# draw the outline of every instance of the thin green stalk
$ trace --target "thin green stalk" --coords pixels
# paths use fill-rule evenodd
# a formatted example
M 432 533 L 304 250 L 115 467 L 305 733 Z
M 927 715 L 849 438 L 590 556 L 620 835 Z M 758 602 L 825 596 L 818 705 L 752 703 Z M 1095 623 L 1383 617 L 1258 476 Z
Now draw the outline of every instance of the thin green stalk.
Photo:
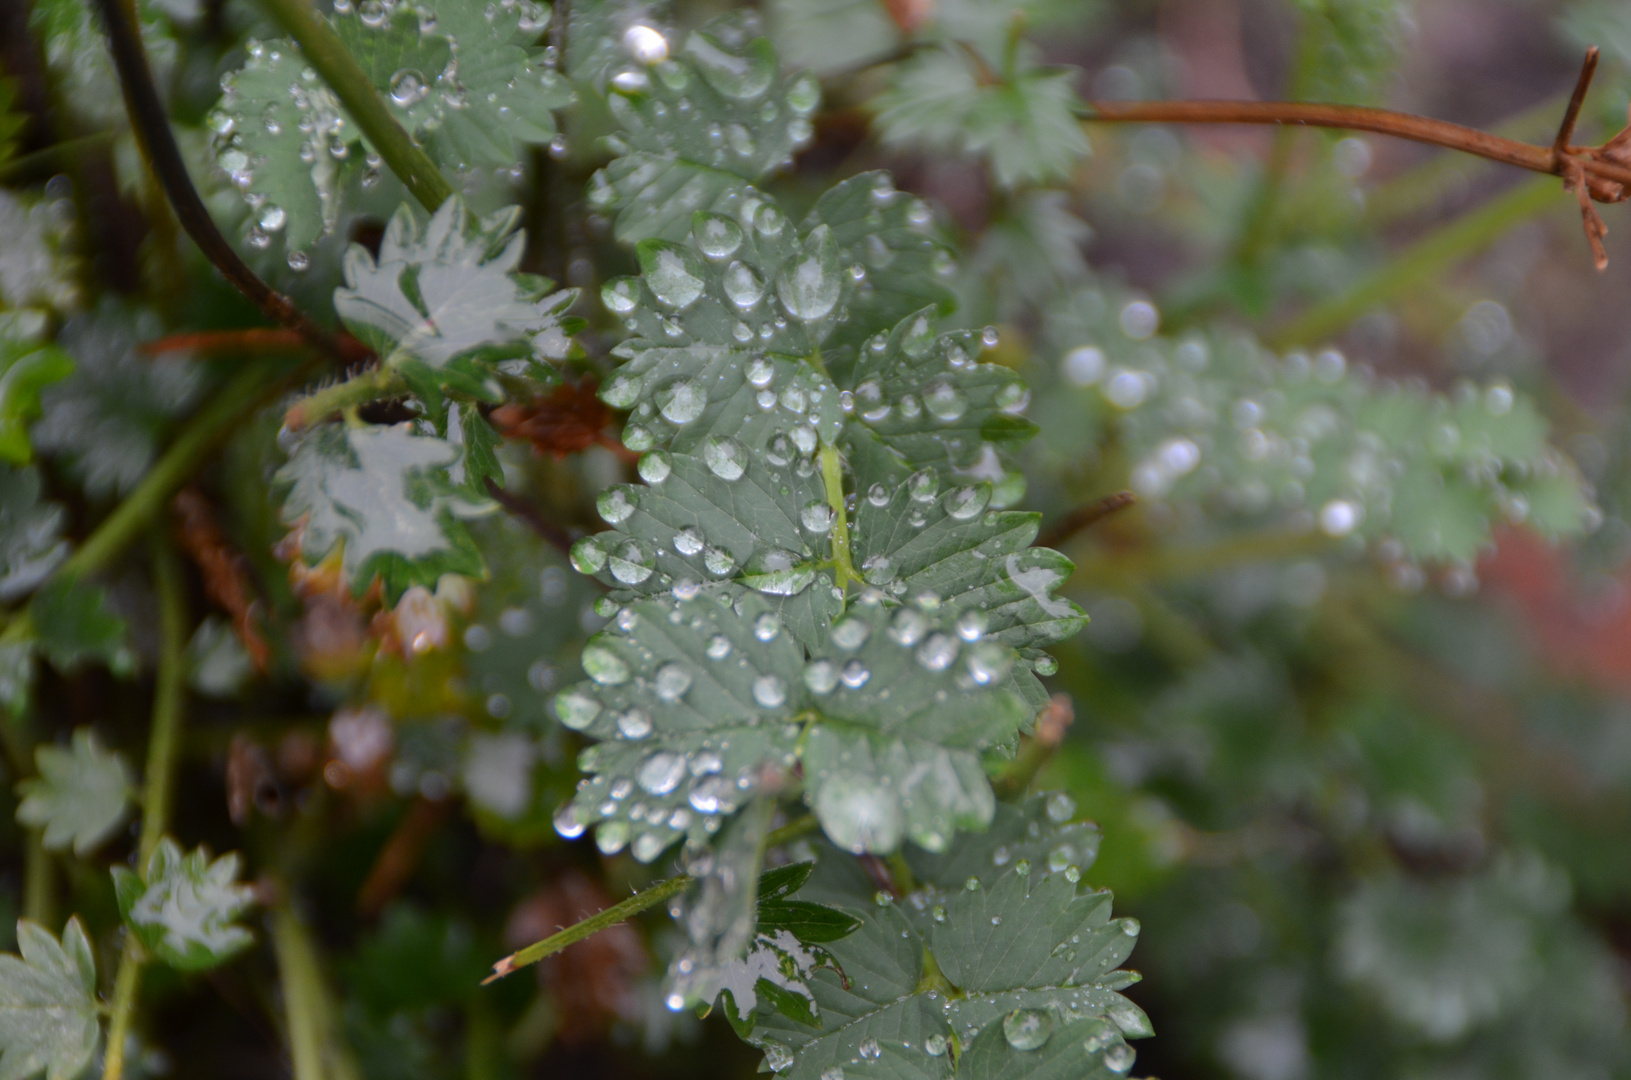
M 316 12 L 308 0 L 262 0 L 262 6 L 298 44 L 305 58 L 331 88 L 378 153 L 424 208 L 433 211 L 455 192 L 452 185 L 394 117 L 369 78 L 326 20 Z
M 139 987 L 143 958 L 140 947 L 134 934 L 127 932 L 120 959 L 112 1004 L 112 1014 L 109 1025 L 104 1063 L 103 1080 L 121 1080 L 125 1064 L 125 1050 Z
M 320 360 L 312 359 L 294 369 L 280 370 L 258 363 L 239 372 L 202 411 L 191 420 L 142 481 L 58 570 L 59 576 L 82 577 L 105 569 L 166 506 L 171 496 L 182 487 L 211 454 L 252 412 L 308 375 Z
M 71 160 L 83 151 L 114 140 L 120 132 L 107 130 L 65 140 L 31 153 L 10 160 L 0 166 L 0 181 L 8 180 L 15 175 L 24 174 L 35 167 L 62 159 Z
M 159 609 L 160 649 L 143 800 L 143 825 L 138 848 L 137 871 L 145 880 L 149 861 L 167 828 L 184 718 L 187 628 L 187 609 L 180 565 L 176 552 L 162 533 L 153 533 L 153 566 Z M 124 1069 L 124 1046 L 134 1015 L 144 955 L 134 935 L 127 935 L 117 972 L 103 1080 L 121 1080 Z
M 850 536 L 847 521 L 847 511 L 843 487 L 842 464 L 837 448 L 823 445 L 819 452 L 819 462 L 829 506 L 833 514 L 830 537 L 836 584 L 840 590 L 845 590 L 849 581 L 861 582 L 863 578 L 855 571 L 851 557 Z
M 43 830 L 28 830 L 25 842 L 25 862 L 22 916 L 41 925 L 54 925 L 55 910 L 53 872 L 51 856 L 43 847 Z
M 1343 293 L 1315 305 L 1267 337 L 1271 347 L 1281 349 L 1302 346 L 1330 336 L 1366 312 L 1437 279 L 1457 263 L 1495 242 L 1515 225 L 1550 208 L 1565 205 L 1557 199 L 1556 181 L 1550 178 L 1537 178 L 1516 187 L 1511 191 L 1429 234 Z
M 655 884 L 636 894 L 547 938 L 514 953 L 495 963 L 492 974 L 482 982 L 486 985 L 558 952 L 602 930 L 622 922 L 685 891 L 695 880 L 691 875 L 681 874 Z M 766 849 L 787 843 L 815 830 L 819 824 L 813 815 L 805 815 L 767 834 L 764 845 Z
M 410 391 L 405 380 L 395 369 L 380 367 L 356 375 L 346 380 L 317 391 L 295 402 L 285 414 L 285 423 L 292 429 L 305 429 L 337 415 L 344 414 L 360 405 L 405 395 Z
M 305 928 L 286 906 L 274 911 L 272 917 L 272 935 L 282 992 L 293 1080 L 327 1080 L 323 1059 L 325 1024 L 322 1015 L 324 994 L 315 953 Z

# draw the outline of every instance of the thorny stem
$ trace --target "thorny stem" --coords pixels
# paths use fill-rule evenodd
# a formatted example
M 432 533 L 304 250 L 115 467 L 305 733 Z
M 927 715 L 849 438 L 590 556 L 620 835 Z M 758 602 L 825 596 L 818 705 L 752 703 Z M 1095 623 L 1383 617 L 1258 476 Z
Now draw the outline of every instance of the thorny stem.
M 185 653 L 187 637 L 187 612 L 180 565 L 175 550 L 161 533 L 153 534 L 153 568 L 159 607 L 160 650 L 143 801 L 143 823 L 137 858 L 136 872 L 145 880 L 150 859 L 167 827 L 184 714 Z M 103 1080 L 121 1080 L 124 1069 L 124 1050 L 134 1013 L 144 956 L 137 938 L 127 931 L 116 979 L 103 1076 Z
M 193 184 L 171 130 L 128 5 L 118 0 L 96 0 L 107 31 L 111 53 L 120 79 L 132 124 L 150 165 L 184 229 L 219 272 L 269 318 L 294 331 L 314 347 L 333 358 L 345 361 L 346 355 L 330 334 L 313 323 L 294 303 L 260 278 L 243 260 L 215 224 Z
M 1555 190 L 1548 180 L 1537 179 L 1521 185 L 1432 232 L 1341 293 L 1319 302 L 1267 337 L 1269 346 L 1280 350 L 1325 338 L 1367 311 L 1437 278 L 1466 256 L 1485 247 L 1504 235 L 1514 224 L 1556 205 Z
M 829 507 L 833 514 L 830 537 L 836 587 L 843 592 L 851 580 L 861 583 L 862 579 L 852 564 L 846 504 L 843 488 L 842 463 L 836 447 L 823 445 L 818 455 Z
M 381 157 L 425 209 L 434 211 L 455 192 L 453 186 L 396 120 L 363 69 L 359 66 L 333 28 L 314 9 L 308 0 L 262 0 L 262 5 L 296 42 L 305 58 L 331 88 Z
M 505 957 L 494 964 L 492 973 L 481 984 L 488 985 L 522 968 L 538 962 L 604 929 L 622 922 L 685 891 L 695 880 L 691 875 L 680 874 L 656 884 L 553 935 Z M 805 815 L 769 833 L 765 838 L 765 849 L 781 845 L 815 830 L 818 823 L 813 815 Z
M 356 375 L 344 381 L 315 392 L 296 402 L 286 413 L 284 422 L 291 430 L 300 430 L 314 426 L 352 407 L 373 402 L 402 396 L 408 393 L 407 383 L 395 369 L 379 367 Z

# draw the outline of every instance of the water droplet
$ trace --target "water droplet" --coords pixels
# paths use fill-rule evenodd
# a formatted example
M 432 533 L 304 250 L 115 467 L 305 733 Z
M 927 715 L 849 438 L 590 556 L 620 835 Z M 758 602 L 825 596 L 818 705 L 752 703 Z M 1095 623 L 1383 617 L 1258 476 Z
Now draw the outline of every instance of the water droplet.
M 683 311 L 694 303 L 704 292 L 704 280 L 689 251 L 675 244 L 661 241 L 648 241 L 639 246 L 638 253 L 646 284 L 659 301 L 675 311 Z
M 719 812 L 723 805 L 722 796 L 726 789 L 726 783 L 722 777 L 710 775 L 703 778 L 694 785 L 688 795 L 688 802 L 697 812 L 705 814 L 714 814 Z
M 622 713 L 617 720 L 617 726 L 620 734 L 625 738 L 631 740 L 640 740 L 649 735 L 652 729 L 651 717 L 645 711 L 635 708 Z
M 553 817 L 553 825 L 557 833 L 565 839 L 572 840 L 579 838 L 585 832 L 585 825 L 577 818 L 576 809 L 572 804 L 568 803 L 560 808 Z
M 1124 1043 L 1116 1043 L 1104 1052 L 1103 1059 L 1105 1066 L 1112 1071 L 1118 1073 L 1125 1073 L 1131 1069 L 1134 1059 L 1134 1051 Z
M 683 601 L 693 600 L 700 594 L 701 586 L 699 582 L 688 576 L 675 579 L 671 588 L 672 593 L 676 600 Z
M 392 76 L 389 85 L 390 98 L 395 105 L 405 108 L 410 107 L 423 99 L 428 92 L 428 87 L 422 74 L 412 69 L 401 69 Z
M 930 635 L 919 648 L 916 655 L 919 663 L 927 670 L 938 672 L 943 671 L 955 660 L 958 650 L 958 643 L 952 636 L 937 632 Z
M 1319 522 L 1321 531 L 1332 537 L 1342 537 L 1352 532 L 1363 521 L 1363 507 L 1356 502 L 1344 499 L 1334 499 L 1327 502 L 1319 511 Z
M 871 585 L 880 586 L 887 585 L 896 578 L 897 570 L 889 558 L 879 553 L 866 558 L 861 567 L 863 577 Z
M 691 686 L 693 677 L 689 669 L 679 662 L 670 662 L 663 665 L 657 670 L 653 679 L 653 689 L 661 700 L 672 703 L 679 700 Z
M 840 681 L 847 687 L 851 689 L 858 689 L 866 684 L 870 677 L 870 671 L 860 659 L 856 658 L 846 662 L 840 672 Z
M 1067 792 L 1057 791 L 1050 794 L 1045 801 L 1045 812 L 1048 819 L 1056 824 L 1063 824 L 1069 821 L 1074 815 L 1076 811 L 1076 804 L 1074 800 Z
M 605 490 L 596 498 L 597 511 L 604 520 L 611 524 L 616 525 L 628 519 L 637 507 L 636 499 L 627 486 L 618 485 Z
M 702 552 L 704 547 L 704 541 L 700 532 L 694 527 L 688 527 L 677 532 L 672 542 L 675 552 L 685 556 L 694 556 Z
M 655 565 L 655 556 L 637 542 L 631 540 L 618 549 L 609 556 L 608 565 L 612 576 L 621 583 L 633 585 L 642 583 L 651 576 Z
M 573 565 L 580 573 L 588 575 L 596 573 L 604 566 L 607 556 L 596 537 L 583 537 L 572 546 L 570 557 Z
M 1143 373 L 1121 368 L 1116 370 L 1101 388 L 1102 395 L 1112 404 L 1120 408 L 1129 410 L 1137 407 L 1145 401 L 1151 389 Z
M 720 478 L 728 482 L 740 479 L 745 472 L 748 456 L 746 449 L 736 440 L 726 437 L 715 436 L 708 438 L 703 447 L 703 458 L 710 471 Z
M 708 572 L 721 577 L 730 574 L 736 565 L 734 557 L 726 550 L 710 546 L 704 550 L 704 565 Z
M 816 533 L 826 533 L 830 527 L 834 516 L 830 507 L 824 502 L 820 500 L 813 500 L 802 509 L 800 517 L 801 523 L 806 530 Z
M 741 311 L 748 311 L 757 306 L 764 294 L 764 284 L 761 278 L 750 268 L 738 260 L 729 264 L 722 276 L 722 286 L 728 300 Z
M 602 286 L 601 295 L 603 304 L 608 310 L 618 314 L 626 314 L 633 311 L 637 305 L 639 297 L 639 286 L 637 280 L 631 277 L 620 277 L 609 280 Z M 631 400 L 616 407 L 625 408 L 633 404 Z
M 1015 382 L 1005 385 L 996 395 L 994 401 L 999 411 L 1009 415 L 1017 415 L 1023 413 L 1030 403 L 1030 390 L 1022 383 Z
M 834 1065 L 823 1070 L 820 1075 L 820 1080 L 845 1080 L 845 1074 L 842 1066 Z
M 602 645 L 591 644 L 584 649 L 581 660 L 584 669 L 594 681 L 602 685 L 617 685 L 627 681 L 631 674 L 628 664 L 612 650 Z
M 774 237 L 780 235 L 786 224 L 786 217 L 773 205 L 765 204 L 755 210 L 753 216 L 753 223 L 755 230 L 765 237 Z
M 803 677 L 806 686 L 812 693 L 823 696 L 835 689 L 838 681 L 838 669 L 831 661 L 823 659 L 811 662 L 804 670 Z
M 626 30 L 622 40 L 624 48 L 637 61 L 648 66 L 659 63 L 667 58 L 669 51 L 667 39 L 656 29 L 648 25 L 636 23 Z
M 1134 300 L 1125 305 L 1120 312 L 1119 321 L 1122 330 L 1130 338 L 1137 340 L 1147 339 L 1155 333 L 1159 325 L 1159 312 L 1154 305 L 1146 301 Z
M 587 694 L 576 690 L 558 694 L 554 700 L 556 714 L 564 725 L 574 730 L 584 730 L 598 716 L 602 709 L 600 702 Z
M 260 227 L 270 233 L 275 233 L 283 229 L 287 221 L 287 214 L 283 209 L 275 204 L 268 203 L 262 208 L 259 218 Z
M 644 455 L 639 461 L 638 472 L 642 479 L 649 484 L 659 484 L 666 480 L 672 471 L 672 458 L 667 452 L 658 450 Z
M 1033 1051 L 1042 1047 L 1051 1036 L 1054 1025 L 1052 1015 L 1045 1010 L 1021 1009 L 1008 1014 L 1003 1021 L 1003 1034 L 1010 1046 L 1019 1051 Z
M 660 410 L 665 418 L 677 425 L 685 425 L 697 419 L 702 413 L 707 403 L 707 393 L 690 380 L 681 380 L 668 388 L 666 401 L 661 404 Z
M 768 549 L 756 554 L 745 566 L 741 581 L 749 587 L 765 594 L 787 596 L 796 595 L 808 587 L 815 578 L 815 569 L 813 565 L 801 562 L 794 553 L 780 549 Z
M 782 271 L 777 280 L 777 293 L 788 312 L 795 317 L 805 321 L 820 319 L 831 312 L 839 300 L 842 284 L 837 243 L 829 226 L 822 224 L 810 233 L 799 252 Z
M 870 624 L 859 618 L 849 617 L 838 622 L 831 631 L 831 640 L 838 647 L 846 651 L 854 651 L 864 644 L 871 632 Z
M 924 1050 L 930 1057 L 940 1057 L 945 1055 L 949 1048 L 949 1040 L 944 1034 L 936 1033 L 927 1037 L 924 1042 Z
M 976 608 L 971 608 L 960 615 L 956 623 L 956 629 L 959 637 L 968 642 L 978 641 L 985 633 L 989 622 L 984 612 Z
M 869 379 L 857 386 L 854 395 L 863 419 L 871 423 L 878 423 L 888 418 L 892 410 L 892 406 L 885 397 L 881 384 L 876 379 Z
M 773 640 L 779 635 L 781 628 L 781 622 L 775 613 L 766 611 L 758 615 L 754 621 L 753 629 L 755 638 L 759 641 L 768 643 Z
M 684 757 L 675 753 L 663 751 L 651 756 L 639 767 L 636 778 L 642 790 L 654 795 L 666 795 L 675 789 L 685 774 L 686 764 Z
M 728 258 L 740 248 L 743 238 L 741 227 L 728 218 L 713 214 L 698 214 L 693 222 L 693 234 L 698 248 L 709 258 L 718 259 Z
M 946 495 L 944 502 L 946 511 L 952 518 L 962 521 L 970 520 L 979 515 L 988 505 L 990 497 L 990 488 L 983 484 L 953 490 Z
M 302 273 L 308 270 L 310 266 L 310 259 L 307 253 L 297 249 L 288 251 L 286 261 L 291 271 Z
M 787 687 L 784 680 L 772 673 L 758 677 L 753 684 L 752 691 L 755 701 L 761 706 L 768 709 L 778 708 L 785 703 Z
M 902 608 L 892 617 L 889 629 L 889 636 L 900 645 L 908 647 L 915 645 L 928 629 L 928 621 L 923 614 L 913 608 Z
M 981 641 L 969 653 L 967 663 L 969 675 L 979 685 L 989 685 L 999 682 L 1007 676 L 1012 667 L 1013 655 L 1008 648 L 995 641 Z
M 949 379 L 938 378 L 933 380 L 925 387 L 923 395 L 923 404 L 930 414 L 943 422 L 952 422 L 962 417 L 967 410 L 967 400 Z

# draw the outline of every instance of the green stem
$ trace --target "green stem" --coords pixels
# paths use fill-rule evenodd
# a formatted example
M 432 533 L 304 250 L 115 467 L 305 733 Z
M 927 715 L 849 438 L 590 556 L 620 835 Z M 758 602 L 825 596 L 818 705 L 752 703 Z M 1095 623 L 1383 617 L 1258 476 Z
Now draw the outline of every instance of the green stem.
M 1457 263 L 1493 243 L 1516 224 L 1561 203 L 1556 199 L 1556 182 L 1549 178 L 1538 178 L 1517 186 L 1511 191 L 1427 235 L 1346 291 L 1314 306 L 1267 337 L 1269 346 L 1280 349 L 1302 346 L 1329 337 L 1366 312 L 1409 293 L 1438 278 Z
M 433 211 L 455 192 L 451 184 L 397 121 L 365 72 L 354 59 L 331 25 L 305 0 L 261 0 L 264 8 L 298 44 L 305 58 L 331 88 L 377 152 L 423 207 Z
M 34 167 L 60 159 L 73 160 L 80 152 L 105 143 L 111 142 L 121 133 L 109 130 L 65 140 L 31 153 L 13 159 L 0 166 L 0 182 L 18 174 L 24 174 Z
M 180 564 L 175 550 L 162 534 L 155 533 L 153 540 L 154 574 L 159 606 L 160 651 L 143 800 L 143 823 L 138 852 L 138 872 L 145 876 L 147 864 L 168 827 L 182 727 L 184 719 L 187 631 L 187 609 Z
M 305 429 L 364 404 L 405 395 L 409 390 L 407 383 L 398 372 L 391 368 L 379 367 L 359 374 L 306 396 L 290 407 L 285 416 L 285 423 L 292 429 Z
M 22 909 L 23 916 L 41 925 L 54 925 L 53 869 L 50 855 L 43 847 L 43 830 L 28 830 L 25 843 L 25 870 Z
M 482 984 L 487 985 L 519 969 L 535 963 L 601 930 L 622 922 L 685 891 L 695 880 L 691 875 L 681 874 L 655 884 L 636 894 L 547 938 L 503 958 L 494 965 L 493 972 Z M 784 844 L 816 830 L 818 823 L 814 815 L 805 815 L 765 835 L 765 849 Z
M 159 608 L 160 650 L 143 799 L 143 824 L 138 850 L 137 872 L 146 880 L 148 863 L 166 831 L 184 719 L 185 652 L 187 640 L 187 610 L 180 565 L 175 551 L 163 533 L 154 532 L 152 545 L 155 582 Z M 121 1080 L 124 1069 L 124 1046 L 134 1015 L 144 956 L 134 935 L 127 933 L 116 978 L 103 1080 Z
M 272 915 L 272 935 L 282 990 L 293 1080 L 327 1080 L 324 1065 L 324 1020 L 322 1016 L 324 997 L 315 951 L 305 928 L 286 906 L 277 909 Z
M 502 959 L 495 964 L 491 975 L 483 981 L 485 985 L 525 967 L 538 962 L 604 929 L 622 922 L 685 891 L 695 881 L 691 875 L 681 874 L 665 880 L 561 931 Z
M 116 978 L 104 1063 L 103 1080 L 122 1080 L 125 1064 L 124 1055 L 138 990 L 143 959 L 140 947 L 134 934 L 127 931 Z
M 119 504 L 57 573 L 69 577 L 84 577 L 106 568 L 162 510 L 172 495 L 183 486 L 212 453 L 252 412 L 308 375 L 320 360 L 312 359 L 294 369 L 279 370 L 257 363 L 236 375 L 207 406 L 192 419 L 134 491 Z
M 847 511 L 843 486 L 842 463 L 837 448 L 823 444 L 818 455 L 828 503 L 833 515 L 830 538 L 837 588 L 845 590 L 849 581 L 862 582 L 861 576 L 855 571 L 851 557 L 850 536 L 847 521 Z

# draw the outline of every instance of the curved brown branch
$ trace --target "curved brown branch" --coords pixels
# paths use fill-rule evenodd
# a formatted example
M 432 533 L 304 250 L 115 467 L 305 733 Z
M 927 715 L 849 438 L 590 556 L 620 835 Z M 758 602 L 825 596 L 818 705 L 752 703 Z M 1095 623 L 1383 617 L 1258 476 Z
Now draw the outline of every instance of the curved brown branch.
M 191 180 L 170 127 L 139 37 L 122 0 L 96 0 L 106 31 L 132 123 L 152 169 L 187 234 L 226 279 L 274 321 L 299 334 L 304 341 L 337 360 L 349 363 L 348 353 L 333 336 L 312 322 L 289 298 L 276 291 L 245 263 L 214 223 Z

